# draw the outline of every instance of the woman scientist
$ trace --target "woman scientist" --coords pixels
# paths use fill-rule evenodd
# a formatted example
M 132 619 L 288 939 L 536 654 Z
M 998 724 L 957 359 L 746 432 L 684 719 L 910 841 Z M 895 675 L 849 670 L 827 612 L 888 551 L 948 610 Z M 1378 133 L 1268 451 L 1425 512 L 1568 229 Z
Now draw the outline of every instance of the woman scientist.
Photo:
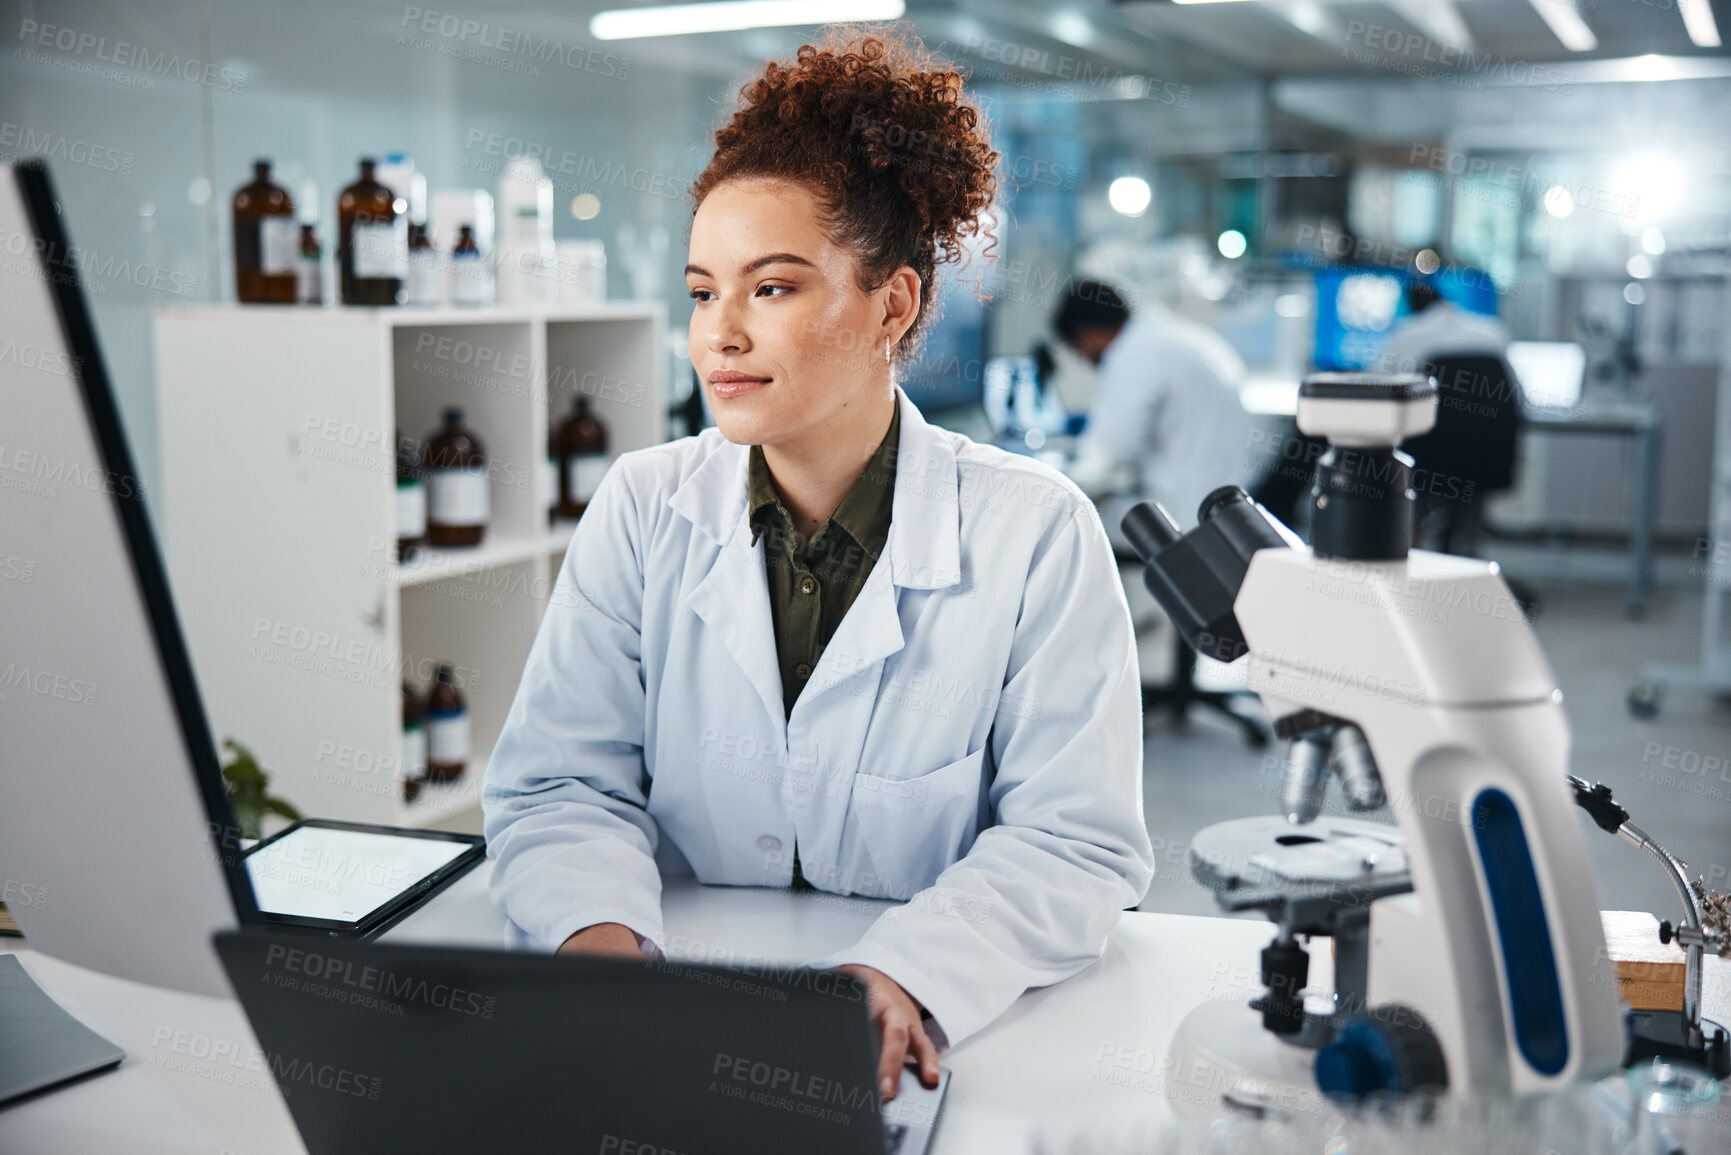
M 1053 469 L 929 425 L 892 377 L 932 313 L 937 263 L 956 259 L 993 198 L 997 157 L 955 71 L 894 34 L 800 51 L 751 82 L 695 187 L 689 254 L 690 354 L 720 428 L 619 457 L 604 477 L 575 533 L 486 777 L 483 802 L 495 897 L 519 941 L 573 953 L 652 955 L 663 937 L 659 872 L 692 873 L 704 884 L 790 886 L 898 900 L 853 947 L 817 962 L 859 976 L 883 1038 L 879 1076 L 887 1099 L 906 1058 L 935 1084 L 938 1047 L 978 1032 L 1028 988 L 1059 982 L 1096 960 L 1121 910 L 1141 899 L 1153 861 L 1142 813 L 1140 686 L 1130 618 L 1104 528 L 1083 494 Z

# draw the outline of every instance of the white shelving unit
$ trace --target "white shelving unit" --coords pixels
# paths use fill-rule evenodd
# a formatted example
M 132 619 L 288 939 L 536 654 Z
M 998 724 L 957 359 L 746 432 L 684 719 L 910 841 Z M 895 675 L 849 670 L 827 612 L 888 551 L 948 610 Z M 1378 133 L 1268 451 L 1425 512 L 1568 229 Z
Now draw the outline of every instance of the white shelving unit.
M 479 830 L 479 780 L 504 721 L 574 525 L 547 525 L 544 459 L 550 430 L 584 393 L 608 429 L 613 454 L 659 443 L 665 437 L 665 312 L 658 304 L 620 303 L 577 309 L 494 308 L 478 310 L 224 306 L 163 307 L 154 316 L 164 544 L 175 598 L 214 733 L 249 745 L 272 776 L 272 789 L 309 815 L 388 824 Z M 395 430 L 424 441 L 446 406 L 460 405 L 489 457 L 492 519 L 484 543 L 471 549 L 426 550 L 403 564 L 394 557 Z M 472 715 L 472 754 L 464 778 L 402 802 L 401 682 L 406 679 L 424 693 L 439 662 L 455 665 Z

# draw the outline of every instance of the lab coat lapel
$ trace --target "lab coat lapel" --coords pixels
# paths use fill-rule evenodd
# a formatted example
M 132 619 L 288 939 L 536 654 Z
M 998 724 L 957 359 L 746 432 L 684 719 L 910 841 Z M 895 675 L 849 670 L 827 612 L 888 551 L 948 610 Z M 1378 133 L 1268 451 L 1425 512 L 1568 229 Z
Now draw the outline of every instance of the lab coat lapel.
M 748 484 L 748 448 L 724 441 L 678 488 L 669 501 L 674 510 L 690 519 L 720 546 L 710 568 L 689 594 L 689 605 L 722 644 L 756 692 L 768 716 L 769 726 L 786 749 L 786 716 L 761 544 L 753 545 L 747 518 Z
M 942 432 L 927 423 L 898 386 L 901 425 L 896 457 L 896 478 L 890 529 L 885 550 L 825 649 L 810 683 L 800 696 L 802 702 L 857 674 L 864 673 L 903 648 L 905 639 L 898 610 L 899 589 L 938 589 L 959 583 L 959 511 L 955 449 Z

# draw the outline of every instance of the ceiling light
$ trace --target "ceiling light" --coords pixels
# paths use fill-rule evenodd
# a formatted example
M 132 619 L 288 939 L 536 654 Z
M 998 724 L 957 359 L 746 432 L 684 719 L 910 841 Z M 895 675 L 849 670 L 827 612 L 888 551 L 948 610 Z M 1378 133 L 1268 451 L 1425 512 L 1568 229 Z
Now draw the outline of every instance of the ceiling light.
M 1613 190 L 1632 201 L 1632 211 L 1625 214 L 1626 223 L 1633 224 L 1636 220 L 1655 221 L 1668 216 L 1678 205 L 1687 177 L 1682 165 L 1672 156 L 1661 153 L 1636 154 L 1617 168 L 1612 177 Z
M 1649 227 L 1642 234 L 1641 242 L 1645 252 L 1653 256 L 1663 255 L 1666 251 L 1666 241 L 1663 233 L 1658 227 Z
M 1562 185 L 1554 185 L 1548 189 L 1544 197 L 1544 207 L 1551 216 L 1559 218 L 1565 218 L 1572 214 L 1574 207 L 1574 200 L 1569 190 Z
M 601 11 L 590 20 L 590 34 L 600 41 L 743 30 L 754 28 L 833 23 L 869 20 L 896 20 L 905 13 L 904 0 L 718 0 L 711 2 Z
M 1530 0 L 1531 5 L 1566 49 L 1577 52 L 1591 51 L 1599 45 L 1596 37 L 1576 8 L 1573 0 Z
M 1222 232 L 1217 239 L 1217 248 L 1222 255 L 1228 259 L 1236 259 L 1243 256 L 1247 249 L 1247 241 L 1243 233 L 1235 229 L 1229 229 Z
M 1135 176 L 1125 176 L 1113 180 L 1108 188 L 1108 201 L 1113 209 L 1126 216 L 1139 216 L 1150 206 L 1153 192 L 1146 180 Z
M 1049 27 L 1053 35 L 1057 38 L 1078 47 L 1088 47 L 1094 39 L 1092 26 L 1085 16 L 1073 10 L 1063 10 L 1052 17 Z
M 1711 8 L 1710 0 L 1677 0 L 1678 7 L 1683 17 L 1686 30 L 1693 44 L 1699 47 L 1714 48 L 1721 46 L 1721 39 Z
M 1638 279 L 1645 279 L 1653 276 L 1654 268 L 1651 259 L 1644 254 L 1636 254 L 1628 259 L 1626 263 L 1626 271 L 1629 276 Z

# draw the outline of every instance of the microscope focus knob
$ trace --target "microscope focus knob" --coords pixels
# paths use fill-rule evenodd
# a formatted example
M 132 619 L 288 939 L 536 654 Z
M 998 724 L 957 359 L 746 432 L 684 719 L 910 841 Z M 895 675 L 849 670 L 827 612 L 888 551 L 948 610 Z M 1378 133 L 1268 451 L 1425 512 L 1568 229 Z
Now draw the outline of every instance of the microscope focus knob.
M 1400 1004 L 1388 1004 L 1373 1009 L 1369 1014 L 1349 1017 L 1337 1031 L 1334 1041 L 1318 1051 L 1315 1061 L 1315 1075 L 1319 1089 L 1332 1099 L 1355 1100 L 1376 1092 L 1405 1093 L 1423 1089 L 1441 1090 L 1447 1086 L 1447 1066 L 1439 1041 L 1417 1010 Z

